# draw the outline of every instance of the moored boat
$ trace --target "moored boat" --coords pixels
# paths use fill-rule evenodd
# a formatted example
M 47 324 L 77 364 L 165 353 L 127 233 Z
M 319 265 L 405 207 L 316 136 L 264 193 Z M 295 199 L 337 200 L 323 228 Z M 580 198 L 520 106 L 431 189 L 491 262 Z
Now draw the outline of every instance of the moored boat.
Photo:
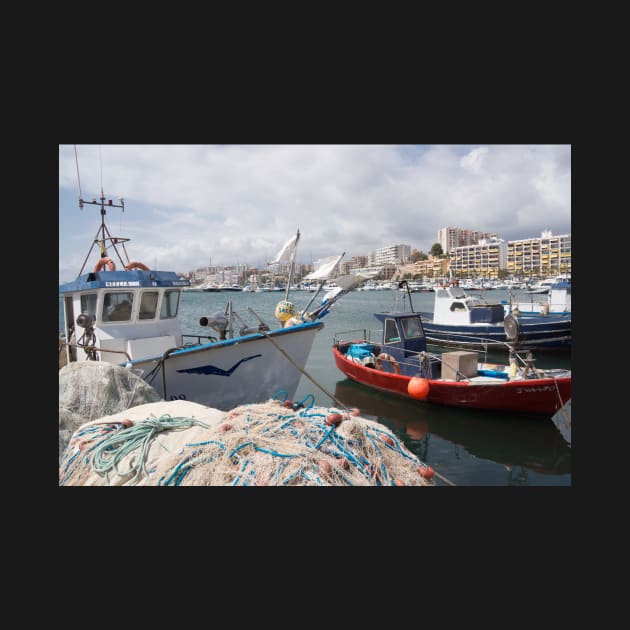
M 378 340 L 371 339 L 372 335 L 363 330 L 363 336 L 354 336 L 355 331 L 335 334 L 332 350 L 337 368 L 350 379 L 380 391 L 437 404 L 468 408 L 552 415 L 571 397 L 571 371 L 563 369 L 536 369 L 533 356 L 529 353 L 524 357 L 512 349 L 508 364 L 492 364 L 478 361 L 478 352 L 463 351 L 447 352 L 438 355 L 427 352 L 427 339 L 420 314 L 413 312 L 383 312 L 374 314 L 382 326 Z M 349 339 L 340 335 L 351 335 Z
M 477 297 L 470 296 L 459 286 L 452 284 L 448 286 L 436 287 L 433 312 L 420 312 L 429 345 L 466 350 L 499 350 L 505 348 L 505 343 L 510 342 L 516 350 L 526 350 L 539 351 L 543 350 L 560 351 L 570 350 L 572 341 L 570 313 L 520 313 L 516 311 L 506 314 L 506 305 L 499 303 L 493 303 Z M 509 330 L 506 330 L 506 323 L 515 332 L 512 338 Z
M 200 325 L 210 327 L 215 335 L 183 333 L 179 317 L 181 294 L 191 283 L 174 272 L 151 269 L 139 261 L 130 261 L 124 244 L 131 239 L 112 236 L 105 222 L 106 208 L 125 207 L 106 200 L 102 192 L 100 202 L 79 200 L 79 205 L 92 204 L 100 206 L 101 224 L 77 278 L 60 286 L 59 291 L 63 298 L 64 334 L 60 347 L 60 365 L 77 361 L 102 361 L 132 368 L 166 400 L 186 400 L 221 409 L 228 409 L 247 402 L 264 402 L 281 389 L 293 397 L 312 347 L 315 335 L 324 325 L 318 321 L 306 321 L 285 325 L 293 313 L 288 305 L 275 316 L 280 321 L 276 328 L 269 327 L 250 307 L 249 315 L 235 313 L 229 301 L 224 311 L 201 318 Z M 100 255 L 92 271 L 83 272 L 95 245 Z

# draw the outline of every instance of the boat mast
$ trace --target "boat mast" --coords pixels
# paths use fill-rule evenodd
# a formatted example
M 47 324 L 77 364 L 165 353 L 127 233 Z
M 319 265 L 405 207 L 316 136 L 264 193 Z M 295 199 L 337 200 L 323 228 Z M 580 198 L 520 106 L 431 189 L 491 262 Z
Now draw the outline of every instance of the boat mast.
M 114 204 L 110 198 L 105 204 L 106 199 L 101 188 L 101 194 L 100 201 L 93 199 L 90 201 L 85 201 L 80 195 L 79 200 L 79 206 L 82 210 L 84 205 L 100 205 L 101 223 L 98 229 L 94 240 L 80 270 L 79 275 L 82 274 L 86 264 L 95 245 L 99 246 L 101 258 L 107 256 L 107 241 L 114 249 L 124 269 L 125 262 L 116 248 L 117 243 L 121 245 L 128 263 L 129 259 L 124 244 L 131 239 L 112 236 L 105 222 L 106 211 L 105 207 L 119 207 L 124 213 L 124 199 L 120 198 L 120 204 Z

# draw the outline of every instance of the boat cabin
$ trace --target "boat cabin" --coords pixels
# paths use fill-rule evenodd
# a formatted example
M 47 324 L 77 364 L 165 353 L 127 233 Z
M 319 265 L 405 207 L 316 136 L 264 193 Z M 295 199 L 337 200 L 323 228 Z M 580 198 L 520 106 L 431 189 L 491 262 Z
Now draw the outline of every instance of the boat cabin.
M 462 288 L 457 286 L 436 287 L 434 302 L 433 323 L 451 325 L 498 324 L 502 325 L 505 317 L 503 304 L 490 304 L 476 297 L 468 296 Z
M 420 315 L 414 312 L 382 312 L 373 314 L 382 325 L 382 343 L 376 354 L 385 353 L 395 359 L 399 366 L 401 375 L 416 376 L 419 370 L 423 369 L 422 360 L 426 356 L 421 354 L 426 352 L 427 346 L 425 334 Z
M 133 269 L 117 271 L 102 270 L 81 275 L 74 281 L 61 285 L 59 290 L 63 300 L 64 329 L 68 343 L 65 347 L 67 361 L 95 360 L 118 364 L 149 356 L 160 356 L 170 348 L 182 346 L 182 332 L 178 314 L 182 290 L 190 285 L 189 281 L 181 278 L 174 272 Z

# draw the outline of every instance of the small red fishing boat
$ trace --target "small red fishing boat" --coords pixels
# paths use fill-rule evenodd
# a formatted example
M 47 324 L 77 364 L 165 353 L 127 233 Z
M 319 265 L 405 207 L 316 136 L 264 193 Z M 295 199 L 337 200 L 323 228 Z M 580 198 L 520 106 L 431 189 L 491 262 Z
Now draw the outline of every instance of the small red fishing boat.
M 382 336 L 376 341 L 370 340 L 364 330 L 364 338 L 347 340 L 340 337 L 341 333 L 334 335 L 333 353 L 337 368 L 352 380 L 381 391 L 437 404 L 478 409 L 520 412 L 552 416 L 571 397 L 571 371 L 566 369 L 536 369 L 531 352 L 524 357 L 511 349 L 508 364 L 494 364 L 479 362 L 477 351 L 446 352 L 438 355 L 427 352 L 426 338 L 420 315 L 415 312 L 374 313 L 382 325 Z

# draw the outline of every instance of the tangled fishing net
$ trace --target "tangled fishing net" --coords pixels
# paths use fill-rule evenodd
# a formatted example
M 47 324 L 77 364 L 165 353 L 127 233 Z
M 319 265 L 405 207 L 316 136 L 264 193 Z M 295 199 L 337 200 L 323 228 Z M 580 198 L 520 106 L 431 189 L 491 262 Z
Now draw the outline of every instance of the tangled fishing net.
M 271 485 L 306 486 L 351 486 L 432 485 L 430 469 L 403 445 L 394 434 L 382 425 L 354 414 L 359 412 L 311 406 L 300 408 L 288 402 L 271 399 L 266 403 L 242 405 L 228 412 L 212 411 L 215 415 L 208 422 L 193 416 L 151 416 L 135 421 L 112 417 L 85 424 L 73 435 L 60 465 L 60 485 L 250 486 Z

